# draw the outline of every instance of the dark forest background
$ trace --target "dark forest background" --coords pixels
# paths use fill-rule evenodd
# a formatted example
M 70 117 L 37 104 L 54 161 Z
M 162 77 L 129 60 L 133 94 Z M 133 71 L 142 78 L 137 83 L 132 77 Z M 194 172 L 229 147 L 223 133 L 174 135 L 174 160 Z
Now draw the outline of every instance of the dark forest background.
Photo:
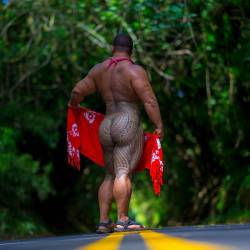
M 148 173 L 138 174 L 134 180 L 134 193 L 131 203 L 131 216 L 141 222 L 154 227 L 172 225 L 215 223 L 245 222 L 250 220 L 250 38 L 250 1 L 238 0 L 195 0 L 189 1 L 157 0 L 111 0 L 107 1 L 101 0 L 14 0 L 0 2 L 0 191 L 0 238 L 24 237 L 38 235 L 76 233 L 93 231 L 98 220 L 97 189 L 103 177 L 103 170 L 83 158 L 81 171 L 78 172 L 66 164 L 66 137 L 65 130 L 67 102 L 72 88 L 77 81 L 84 77 L 93 65 L 111 56 L 111 43 L 114 36 L 121 31 L 128 32 L 134 40 L 135 48 L 133 59 L 147 70 L 154 90 L 158 98 L 165 126 L 164 154 L 165 160 L 165 184 L 160 197 L 155 197 Z M 100 97 L 96 94 L 87 98 L 83 105 L 103 113 L 104 107 Z M 143 125 L 146 130 L 153 131 L 153 126 L 143 112 Z M 111 216 L 115 221 L 115 206 Z

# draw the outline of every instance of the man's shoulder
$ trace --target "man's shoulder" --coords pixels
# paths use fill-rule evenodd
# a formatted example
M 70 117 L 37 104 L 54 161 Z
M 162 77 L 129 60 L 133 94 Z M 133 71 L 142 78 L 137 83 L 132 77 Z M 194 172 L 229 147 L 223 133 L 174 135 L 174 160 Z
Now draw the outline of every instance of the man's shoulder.
M 91 70 L 97 71 L 98 70 L 101 68 L 102 63 L 98 63 L 94 65 Z
M 100 62 L 102 63 L 98 63 L 93 66 L 90 70 L 89 73 L 93 75 L 95 75 L 99 73 L 103 66 L 103 63 L 105 62 Z
M 130 73 L 135 76 L 138 75 L 142 75 L 146 74 L 146 72 L 144 68 L 140 65 L 136 64 L 132 64 L 130 68 Z
M 96 64 L 93 68 L 94 69 L 97 71 L 102 70 L 104 68 L 106 68 L 109 62 L 109 59 L 105 59 L 105 60 L 101 62 Z
M 145 71 L 145 70 L 141 65 L 134 63 L 132 64 L 131 65 L 132 69 L 134 70 L 141 71 Z

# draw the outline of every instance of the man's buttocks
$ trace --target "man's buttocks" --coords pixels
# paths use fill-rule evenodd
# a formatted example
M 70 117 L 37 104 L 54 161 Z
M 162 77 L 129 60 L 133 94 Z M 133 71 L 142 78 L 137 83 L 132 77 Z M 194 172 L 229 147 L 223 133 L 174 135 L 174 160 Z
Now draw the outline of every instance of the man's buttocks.
M 101 130 L 105 131 L 109 133 L 114 144 L 126 144 L 130 142 L 135 136 L 140 126 L 140 113 L 139 108 L 137 103 L 133 102 L 107 102 L 106 105 L 106 113 L 105 118 L 101 127 Z

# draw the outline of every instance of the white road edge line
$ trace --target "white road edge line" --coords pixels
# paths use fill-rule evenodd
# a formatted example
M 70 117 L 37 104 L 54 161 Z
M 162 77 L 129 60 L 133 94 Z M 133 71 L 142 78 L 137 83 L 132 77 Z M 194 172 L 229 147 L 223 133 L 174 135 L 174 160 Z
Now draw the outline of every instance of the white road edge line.
M 22 244 L 37 243 L 42 241 L 46 241 L 46 239 L 39 239 L 41 240 L 31 241 L 26 241 L 14 242 L 0 243 L 0 246 L 7 245 L 13 245 Z M 84 237 L 86 238 L 82 238 L 66 239 L 62 239 L 58 241 L 68 241 L 81 240 L 88 239 L 92 239 L 95 237 Z M 50 241 L 54 242 L 51 240 L 50 240 Z

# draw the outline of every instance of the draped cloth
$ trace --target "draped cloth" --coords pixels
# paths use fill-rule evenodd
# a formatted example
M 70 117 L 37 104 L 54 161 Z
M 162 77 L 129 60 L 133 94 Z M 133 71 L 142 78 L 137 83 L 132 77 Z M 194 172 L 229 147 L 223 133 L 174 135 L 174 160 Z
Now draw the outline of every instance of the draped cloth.
M 103 114 L 93 111 L 83 107 L 75 108 L 69 107 L 67 113 L 67 148 L 68 164 L 80 171 L 80 154 L 81 154 L 88 158 L 101 167 L 105 167 L 102 148 L 99 139 L 98 133 L 100 124 L 104 118 Z M 142 156 L 135 171 L 141 171 L 148 168 L 153 184 L 154 191 L 156 195 L 160 195 L 161 187 L 163 184 L 163 154 L 161 145 L 158 134 L 144 133 L 144 148 Z

